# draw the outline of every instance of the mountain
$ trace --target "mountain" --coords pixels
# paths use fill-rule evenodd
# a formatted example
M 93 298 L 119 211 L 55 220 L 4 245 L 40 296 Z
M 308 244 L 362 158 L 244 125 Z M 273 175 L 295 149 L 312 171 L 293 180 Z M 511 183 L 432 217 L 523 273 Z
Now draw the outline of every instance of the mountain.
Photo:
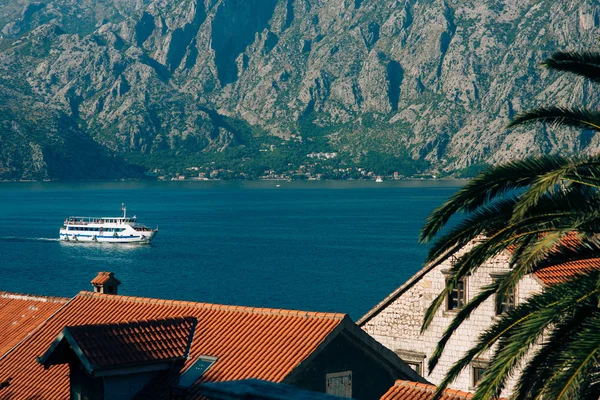
M 547 72 L 538 64 L 555 50 L 595 50 L 600 31 L 600 9 L 592 0 L 566 2 L 521 0 L 145 0 L 48 0 L 44 2 L 0 0 L 0 88 L 4 99 L 0 106 L 0 179 L 37 178 L 42 177 L 68 179 L 138 176 L 143 168 L 179 171 L 193 166 L 216 164 L 231 172 L 243 166 L 250 177 L 268 170 L 298 169 L 309 153 L 336 152 L 335 167 L 389 164 L 407 174 L 423 171 L 450 174 L 531 154 L 593 152 L 600 148 L 599 139 L 586 132 L 556 130 L 548 126 L 506 131 L 503 127 L 516 112 L 543 104 L 583 105 L 593 107 L 600 104 L 598 92 L 581 80 Z M 98 157 L 110 169 L 82 168 L 88 158 Z M 77 159 L 77 148 L 87 154 Z

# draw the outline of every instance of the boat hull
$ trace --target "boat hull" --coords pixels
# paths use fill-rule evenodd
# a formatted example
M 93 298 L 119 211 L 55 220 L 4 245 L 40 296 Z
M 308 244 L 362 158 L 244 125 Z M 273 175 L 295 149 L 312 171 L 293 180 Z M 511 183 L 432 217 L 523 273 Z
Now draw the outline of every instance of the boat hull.
M 123 235 L 105 234 L 107 235 L 97 234 L 83 233 L 67 232 L 61 229 L 60 236 L 60 240 L 70 242 L 85 242 L 108 243 L 125 243 L 150 244 L 152 240 L 156 237 L 158 231 L 154 230 L 154 231 L 139 233 L 128 235 Z

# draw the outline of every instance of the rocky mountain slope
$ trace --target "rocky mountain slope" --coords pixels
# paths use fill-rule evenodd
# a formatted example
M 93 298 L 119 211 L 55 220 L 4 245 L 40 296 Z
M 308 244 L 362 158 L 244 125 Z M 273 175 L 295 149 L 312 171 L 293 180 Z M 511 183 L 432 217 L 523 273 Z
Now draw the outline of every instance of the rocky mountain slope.
M 599 139 L 588 134 L 543 127 L 505 131 L 503 127 L 516 112 L 541 104 L 581 104 L 593 107 L 599 104 L 598 91 L 579 80 L 544 71 L 538 63 L 555 50 L 596 50 L 600 29 L 600 7 L 592 0 L 561 2 L 546 0 L 165 0 L 47 0 L 43 2 L 0 0 L 0 88 L 5 99 L 0 106 L 0 179 L 19 177 L 79 178 L 88 173 L 70 167 L 78 162 L 67 149 L 86 148 L 86 157 L 95 157 L 108 166 L 100 176 L 137 176 L 139 172 L 116 154 L 151 168 L 159 157 L 175 157 L 195 163 L 215 154 L 246 160 L 259 156 L 258 149 L 264 145 L 298 142 L 337 152 L 348 163 L 358 163 L 366 152 L 389 154 L 401 160 L 426 161 L 429 170 L 451 172 L 475 165 L 546 152 L 587 152 L 600 150 Z

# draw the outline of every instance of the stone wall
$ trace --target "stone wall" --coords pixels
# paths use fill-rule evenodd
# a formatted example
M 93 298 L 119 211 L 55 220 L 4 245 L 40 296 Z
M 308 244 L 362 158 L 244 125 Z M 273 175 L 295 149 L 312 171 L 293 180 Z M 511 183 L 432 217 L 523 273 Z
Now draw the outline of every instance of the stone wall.
M 458 360 L 475 342 L 480 333 L 490 326 L 497 317 L 492 298 L 483 303 L 462 325 L 447 344 L 446 349 L 437 366 L 431 374 L 427 374 L 427 364 L 436 346 L 456 312 L 448 311 L 446 301 L 442 306 L 426 331 L 420 335 L 421 325 L 427 308 L 431 302 L 444 288 L 446 275 L 442 272 L 451 269 L 451 260 L 449 259 L 426 273 L 389 304 L 361 324 L 363 329 L 381 343 L 398 354 L 405 362 L 414 363 L 420 361 L 422 365 L 421 374 L 433 384 L 439 384 L 454 362 Z M 481 288 L 492 283 L 494 275 L 498 275 L 508 271 L 509 253 L 503 253 L 490 260 L 466 280 L 466 300 L 468 301 L 478 293 Z M 516 290 L 516 303 L 518 304 L 543 288 L 533 276 L 527 276 L 519 284 Z M 473 370 L 472 366 L 463 371 L 450 388 L 473 392 Z M 486 358 L 482 358 L 475 366 L 485 366 Z M 507 396 L 512 390 L 512 381 L 503 395 Z M 470 247 L 468 245 L 456 255 L 459 256 Z

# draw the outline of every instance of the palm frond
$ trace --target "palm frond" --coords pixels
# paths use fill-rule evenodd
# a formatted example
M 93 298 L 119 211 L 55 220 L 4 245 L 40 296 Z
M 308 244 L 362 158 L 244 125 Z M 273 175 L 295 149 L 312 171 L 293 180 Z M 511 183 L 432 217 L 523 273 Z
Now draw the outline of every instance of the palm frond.
M 479 306 L 497 291 L 499 283 L 495 282 L 494 283 L 485 287 L 459 311 L 453 319 L 440 339 L 428 363 L 428 368 L 430 373 L 434 370 L 444 350 L 447 343 L 463 322 L 470 317 L 471 313 L 476 310 Z
M 538 239 L 539 236 L 558 229 L 555 224 L 562 221 L 556 218 L 549 218 L 545 215 L 543 225 L 536 224 L 532 224 L 530 220 L 521 222 L 510 229 L 503 229 L 488 236 L 484 241 L 477 244 L 459 258 L 456 262 L 450 269 L 446 285 L 442 291 L 430 305 L 426 311 L 421 330 L 422 333 L 428 328 L 442 304 L 444 299 L 456 286 L 461 279 L 471 274 L 488 260 L 511 246 L 520 244 L 524 241 Z
M 432 400 L 438 399 L 448 385 L 477 357 L 498 343 L 498 348 L 475 394 L 476 398 L 483 399 L 492 398 L 498 395 L 505 382 L 506 378 L 527 353 L 529 348 L 547 328 L 560 321 L 566 313 L 590 302 L 590 298 L 595 294 L 595 283 L 600 275 L 600 271 L 596 271 L 589 274 L 580 276 L 570 281 L 553 286 L 541 293 L 533 296 L 525 302 L 502 316 L 494 325 L 481 334 L 476 344 L 460 359 L 452 366 L 438 387 Z
M 465 211 L 470 212 L 475 210 L 491 200 L 515 190 L 527 187 L 535 181 L 539 176 L 561 168 L 570 161 L 559 156 L 543 156 L 523 160 L 513 161 L 489 169 L 483 172 L 462 188 L 440 207 L 433 211 L 427 218 L 420 235 L 420 242 L 425 243 L 430 241 L 447 223 L 453 215 Z
M 600 330 L 600 316 L 597 312 L 589 315 L 585 318 L 584 329 L 571 337 L 570 340 L 563 344 L 564 347 L 560 354 L 565 367 L 560 369 L 555 377 L 547 382 L 547 389 L 544 395 L 557 400 L 576 398 L 581 389 L 582 384 L 586 379 L 586 373 L 597 368 L 600 362 L 600 335 L 597 334 Z
M 483 232 L 497 230 L 508 223 L 513 213 L 513 208 L 518 199 L 514 196 L 509 198 L 496 201 L 489 205 L 478 209 L 464 219 L 443 236 L 436 240 L 430 248 L 426 260 L 427 263 L 438 259 L 443 255 L 449 253 L 453 253 L 483 233 Z
M 432 301 L 425 313 L 423 322 L 421 328 L 421 334 L 427 329 L 433 320 L 437 312 L 443 303 L 448 293 L 453 290 L 454 284 L 452 286 L 448 285 L 444 288 L 440 294 Z
M 550 69 L 559 71 L 568 72 L 584 77 L 596 83 L 600 83 L 600 53 L 584 52 L 557 52 L 541 64 Z
M 555 375 L 556 371 L 562 367 L 562 364 L 556 361 L 556 357 L 562 351 L 564 343 L 571 339 L 573 335 L 581 331 L 584 320 L 581 310 L 573 314 L 572 313 L 572 318 L 567 318 L 557 323 L 550 333 L 548 339 L 537 348 L 522 370 L 514 389 L 513 396 L 514 400 L 534 400 L 539 398 L 544 389 L 547 382 Z
M 567 127 L 571 127 L 590 130 L 600 131 L 600 113 L 580 108 L 552 107 L 540 107 L 517 115 L 506 127 L 511 128 L 528 123 L 535 122 L 542 122 L 551 124 L 556 126 Z
M 538 176 L 526 190 L 519 196 L 519 200 L 515 205 L 513 212 L 512 221 L 520 219 L 533 207 L 537 205 L 538 201 L 544 196 L 552 193 L 557 189 L 558 185 L 564 181 L 566 176 L 573 172 L 575 165 L 571 161 L 562 166 L 549 172 Z
M 474 399 L 485 399 L 498 396 L 503 388 L 507 379 L 543 334 L 568 316 L 573 316 L 579 309 L 594 307 L 597 296 L 595 284 L 600 273 L 596 271 L 561 284 L 557 284 L 541 294 L 535 295 L 522 305 L 507 313 L 490 331 L 497 334 L 496 342 L 498 346 L 489 366 L 475 394 Z M 510 329 L 498 330 L 497 327 L 501 327 L 507 322 L 511 324 Z M 485 338 L 486 332 L 480 337 Z M 487 346 L 490 342 L 485 342 Z

